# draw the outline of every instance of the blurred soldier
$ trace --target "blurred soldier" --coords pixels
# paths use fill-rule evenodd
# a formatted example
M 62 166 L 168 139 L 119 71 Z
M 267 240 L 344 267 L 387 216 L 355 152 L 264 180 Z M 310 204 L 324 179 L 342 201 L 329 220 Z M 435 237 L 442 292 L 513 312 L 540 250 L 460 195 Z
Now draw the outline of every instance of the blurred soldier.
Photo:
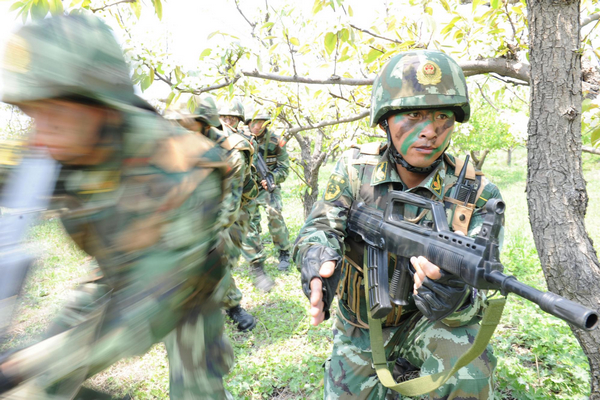
M 347 235 L 347 215 L 355 201 L 381 209 L 385 207 L 386 194 L 393 190 L 405 191 L 443 202 L 456 182 L 465 162 L 445 153 L 449 145 L 455 122 L 468 122 L 470 109 L 466 83 L 462 70 L 452 58 L 439 51 L 411 51 L 396 55 L 388 61 L 374 81 L 371 102 L 371 127 L 379 126 L 387 135 L 387 143 L 371 143 L 350 149 L 339 160 L 329 180 L 322 200 L 316 203 L 299 234 L 294 249 L 297 265 L 301 267 L 303 291 L 310 300 L 311 323 L 316 326 L 329 318 L 329 310 L 336 292 L 339 306 L 335 320 L 332 356 L 325 363 L 325 399 L 386 399 L 390 393 L 378 378 L 373 362 L 376 343 L 371 343 L 368 320 L 364 268 L 365 243 Z M 421 374 L 428 375 L 451 370 L 460 355 L 466 352 L 477 333 L 485 300 L 485 293 L 473 289 L 421 256 L 410 260 L 414 274 L 414 291 L 408 306 L 394 308 L 388 317 L 372 321 L 382 325 L 384 351 L 395 378 Z M 494 399 L 493 373 L 496 360 L 489 346 L 484 352 L 429 395 L 429 399 Z M 469 217 L 451 223 L 452 228 L 474 237 L 482 227 L 484 206 L 489 199 L 501 197 L 498 189 L 469 164 L 465 178 L 477 188 L 477 195 L 464 206 L 472 211 Z M 427 215 L 415 206 L 406 206 L 401 217 L 426 226 L 432 222 Z M 390 255 L 390 269 L 397 262 L 405 262 Z
M 105 369 L 122 358 L 142 354 L 159 341 L 165 342 L 170 368 L 170 398 L 175 399 L 223 399 L 228 397 L 222 381 L 233 362 L 232 349 L 223 333 L 222 299 L 230 285 L 221 222 L 230 218 L 222 205 L 226 198 L 229 177 L 223 149 L 204 137 L 179 130 L 161 117 L 145 102 L 136 96 L 122 52 L 110 29 L 96 18 L 81 16 L 63 16 L 43 20 L 23 28 L 9 40 L 4 61 L 4 101 L 18 106 L 35 121 L 36 130 L 31 140 L 32 151 L 42 149 L 61 165 L 50 208 L 59 211 L 65 229 L 81 249 L 96 258 L 100 271 L 77 288 L 48 331 L 48 338 L 23 350 L 0 357 L 0 390 L 9 399 L 82 398 L 76 395 L 83 380 Z
M 251 132 L 255 136 L 259 146 L 258 151 L 263 157 L 277 186 L 271 194 L 267 190 L 267 183 L 263 179 L 256 202 L 259 205 L 265 207 L 268 222 L 268 226 L 275 248 L 278 252 L 279 259 L 278 270 L 287 271 L 290 265 L 290 250 L 289 233 L 282 214 L 283 204 L 280 185 L 288 177 L 290 164 L 284 141 L 269 128 L 271 117 L 269 113 L 264 111 L 259 111 L 254 115 L 249 117 L 247 123 Z M 251 235 L 257 235 L 260 240 L 260 212 L 258 206 L 252 215 L 251 226 Z M 257 256 L 251 261 L 258 265 L 265 261 Z
M 187 129 L 202 134 L 215 142 L 227 152 L 227 160 L 233 168 L 233 176 L 231 188 L 230 220 L 225 223 L 229 226 L 227 238 L 227 247 L 228 269 L 232 271 L 241 253 L 242 241 L 248 230 L 249 219 L 245 211 L 246 205 L 258 195 L 258 188 L 251 172 L 254 149 L 250 142 L 240 135 L 227 128 L 223 131 L 216 129 L 221 125 L 214 99 L 208 96 L 202 97 L 195 95 L 192 99 L 193 111 L 188 110 L 187 101 L 177 106 L 167 114 L 167 119 L 177 119 L 179 123 Z M 255 318 L 240 306 L 242 295 L 232 276 L 231 285 L 224 299 L 224 307 L 227 313 L 237 325 L 239 331 L 247 331 L 253 329 L 256 324 Z

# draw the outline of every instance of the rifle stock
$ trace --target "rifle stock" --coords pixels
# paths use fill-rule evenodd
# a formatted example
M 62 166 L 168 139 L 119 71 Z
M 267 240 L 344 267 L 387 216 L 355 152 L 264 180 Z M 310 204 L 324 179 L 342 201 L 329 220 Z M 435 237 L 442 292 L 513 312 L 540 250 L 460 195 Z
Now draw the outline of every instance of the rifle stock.
M 391 302 L 405 305 L 412 290 L 412 279 L 407 279 L 410 257 L 423 256 L 442 269 L 462 279 L 465 284 L 477 289 L 500 290 L 502 294 L 514 293 L 539 305 L 541 309 L 580 328 L 588 331 L 596 328 L 598 320 L 598 312 L 550 292 L 542 292 L 518 281 L 513 277 L 502 273 L 504 268 L 499 259 L 499 245 L 498 238 L 502 224 L 505 205 L 503 201 L 498 199 L 491 199 L 486 203 L 484 220 L 479 234 L 474 238 L 456 234 L 449 229 L 443 204 L 411 193 L 393 191 L 388 194 L 385 212 L 358 202 L 354 202 L 348 218 L 348 230 L 366 242 L 367 246 L 367 265 L 369 276 L 369 295 L 372 317 L 381 319 L 392 310 Z M 432 228 L 406 221 L 403 217 L 406 204 L 429 210 L 433 221 Z M 388 252 L 406 260 L 400 267 L 396 281 L 392 278 L 392 291 L 388 290 L 388 275 L 387 256 Z

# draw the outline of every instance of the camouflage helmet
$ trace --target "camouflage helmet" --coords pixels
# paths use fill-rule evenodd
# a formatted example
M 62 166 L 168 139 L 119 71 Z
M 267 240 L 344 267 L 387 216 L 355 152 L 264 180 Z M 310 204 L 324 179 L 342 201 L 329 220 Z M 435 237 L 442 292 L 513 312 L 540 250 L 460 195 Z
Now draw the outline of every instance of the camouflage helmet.
M 470 109 L 466 82 L 462 69 L 452 58 L 440 51 L 419 50 L 405 52 L 397 55 L 390 59 L 382 69 L 373 83 L 370 116 L 370 121 L 372 128 L 376 126 L 384 115 L 391 111 L 404 111 L 412 109 L 443 108 L 453 110 L 457 122 L 467 122 L 470 115 Z
M 248 118 L 245 122 L 248 126 L 252 120 L 263 120 L 267 121 L 271 120 L 271 114 L 267 110 L 261 109 L 257 109 L 257 110 L 253 112 L 248 114 Z
M 211 126 L 216 127 L 221 125 L 214 97 L 206 95 L 202 96 L 194 95 L 193 96 L 173 104 L 169 107 L 165 113 L 165 119 L 176 120 L 186 127 L 186 121 L 194 119 L 199 119 Z
M 234 100 L 224 105 L 219 111 L 219 116 L 234 116 L 240 118 L 241 121 L 244 121 L 244 107 L 242 103 L 239 99 L 234 99 Z
M 145 108 L 152 109 L 145 101 L 135 95 L 129 68 L 125 62 L 122 50 L 114 37 L 111 29 L 98 18 L 84 15 L 71 15 L 45 19 L 23 27 L 11 36 L 7 44 L 2 66 L 4 83 L 2 101 L 12 103 L 57 98 L 84 98 L 110 106 L 120 108 L 132 105 Z

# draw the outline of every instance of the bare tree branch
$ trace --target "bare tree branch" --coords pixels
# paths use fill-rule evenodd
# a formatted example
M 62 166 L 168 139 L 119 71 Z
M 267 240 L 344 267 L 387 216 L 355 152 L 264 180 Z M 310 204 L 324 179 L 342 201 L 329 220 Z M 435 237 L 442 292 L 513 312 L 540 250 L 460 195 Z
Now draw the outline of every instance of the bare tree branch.
M 488 99 L 488 98 L 484 92 L 483 88 L 481 86 L 477 81 L 476 83 L 480 90 L 480 92 L 485 101 L 497 112 L 501 111 Z
M 371 36 L 388 41 L 399 44 L 403 44 L 400 41 L 382 36 L 381 36 L 370 31 L 366 29 L 360 28 L 352 24 L 350 24 L 351 27 L 355 29 L 365 33 Z
M 488 59 L 458 62 L 466 76 L 470 76 L 488 73 L 496 73 L 500 75 L 520 80 L 521 81 L 529 83 L 530 79 L 530 67 L 528 63 L 513 61 L 502 58 L 492 58 Z
M 580 28 L 582 28 L 587 25 L 595 21 L 600 19 L 600 13 L 596 13 L 587 16 L 581 19 L 580 26 Z
M 299 132 L 302 131 L 314 129 L 318 129 L 327 126 L 336 125 L 338 124 L 356 121 L 364 118 L 369 115 L 369 111 L 365 111 L 357 115 L 346 118 L 336 120 L 328 121 L 323 121 L 315 125 L 307 126 L 299 126 L 289 129 L 287 133 L 294 134 L 294 135 Z
M 585 152 L 593 154 L 600 155 L 600 148 L 598 148 L 587 146 L 582 146 L 582 152 Z
M 529 83 L 529 79 L 530 67 L 528 63 L 513 61 L 502 58 L 494 58 L 481 60 L 465 61 L 459 63 L 464 72 L 465 76 L 470 76 L 489 73 L 494 73 L 511 78 L 516 79 L 522 82 Z M 286 76 L 269 73 L 264 73 L 257 70 L 250 71 L 246 70 L 241 72 L 245 76 L 290 83 L 319 84 L 331 84 L 353 86 L 365 86 L 373 84 L 374 78 L 359 79 L 351 78 L 345 78 L 335 75 L 325 79 L 316 79 L 299 76 Z
M 98 12 L 113 6 L 123 3 L 134 3 L 138 0 L 122 0 L 109 4 L 107 4 L 101 7 L 97 8 L 90 8 L 90 10 L 94 13 Z
M 264 73 L 257 70 L 249 71 L 246 70 L 241 72 L 245 76 L 269 80 L 292 83 L 319 84 L 339 84 L 353 86 L 360 86 L 371 85 L 374 79 L 358 79 L 342 78 L 336 75 L 326 79 L 315 79 L 298 76 L 286 76 L 269 73 Z

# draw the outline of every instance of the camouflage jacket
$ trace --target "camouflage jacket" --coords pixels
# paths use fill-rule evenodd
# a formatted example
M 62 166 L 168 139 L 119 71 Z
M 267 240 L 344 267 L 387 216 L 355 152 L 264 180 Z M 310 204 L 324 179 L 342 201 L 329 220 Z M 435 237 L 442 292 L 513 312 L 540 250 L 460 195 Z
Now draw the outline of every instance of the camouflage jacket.
M 288 154 L 285 147 L 285 144 L 279 136 L 274 133 L 268 128 L 261 136 L 256 138 L 258 145 L 258 151 L 263 157 L 274 178 L 275 184 L 283 183 L 286 179 L 289 173 L 290 163 Z
M 347 319 L 362 325 L 367 319 L 362 272 L 364 244 L 355 241 L 347 236 L 346 223 L 348 213 L 354 201 L 360 201 L 383 210 L 385 203 L 385 195 L 392 190 L 407 191 L 442 201 L 444 194 L 448 195 L 451 185 L 456 182 L 458 173 L 455 173 L 454 158 L 449 156 L 416 187 L 407 190 L 388 155 L 387 147 L 375 142 L 351 149 L 342 155 L 330 177 L 322 199 L 315 204 L 297 238 L 293 253 L 297 265 L 301 267 L 304 254 L 313 243 L 329 247 L 344 257 L 340 282 L 337 291 L 340 309 Z M 501 197 L 497 187 L 481 175 L 479 196 L 468 229 L 468 236 L 476 236 L 483 222 L 482 209 L 488 199 Z M 444 322 L 452 326 L 467 324 L 479 315 L 483 297 L 483 293 L 478 293 L 472 297 L 472 306 L 450 315 Z M 416 217 L 419 213 L 419 209 L 407 207 L 405 217 Z M 410 305 L 403 308 L 402 314 L 417 311 L 411 296 Z M 395 255 L 390 262 L 390 270 L 395 264 Z M 419 221 L 426 224 L 427 216 Z
M 207 137 L 215 142 L 226 151 L 226 157 L 232 169 L 229 172 L 228 184 L 230 188 L 230 193 L 229 197 L 225 202 L 229 208 L 228 219 L 225 223 L 228 227 L 237 220 L 240 208 L 244 206 L 258 196 L 258 186 L 252 172 L 252 163 L 255 149 L 251 142 L 243 136 L 227 128 L 223 131 L 211 127 L 208 132 Z
M 205 137 L 183 132 L 154 113 L 131 107 L 131 111 L 123 112 L 124 122 L 112 136 L 112 142 L 103 144 L 113 149 L 109 161 L 93 166 L 63 166 L 56 184 L 51 209 L 58 213 L 66 230 L 80 248 L 96 259 L 102 273 L 102 280 L 122 301 L 121 306 L 146 312 L 148 316 L 163 315 L 164 327 L 155 327 L 158 338 L 172 328 L 187 306 L 201 304 L 213 291 L 226 273 L 222 252 L 222 227 L 219 223 L 223 200 L 229 188 L 223 182 L 228 167 L 223 150 Z

